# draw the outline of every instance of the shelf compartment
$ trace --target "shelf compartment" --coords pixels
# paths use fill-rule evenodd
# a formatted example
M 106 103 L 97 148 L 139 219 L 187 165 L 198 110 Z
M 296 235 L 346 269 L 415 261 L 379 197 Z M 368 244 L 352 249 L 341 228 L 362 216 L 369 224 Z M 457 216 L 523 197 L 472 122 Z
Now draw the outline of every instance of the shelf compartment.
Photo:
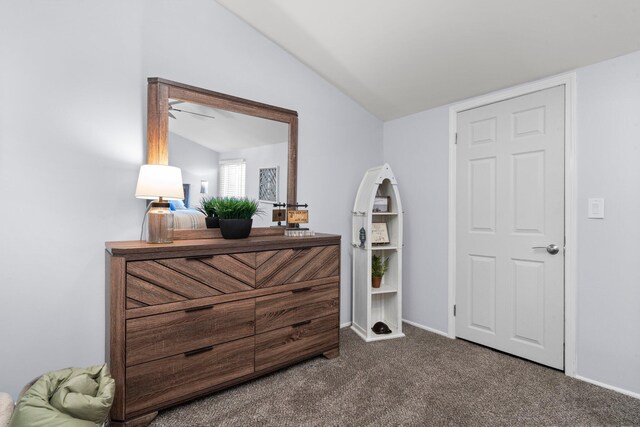
M 358 249 L 366 250 L 370 249 L 373 250 L 378 250 L 383 251 L 387 250 L 391 251 L 395 251 L 399 249 L 396 245 L 371 245 L 371 247 L 365 245 L 365 247 L 360 247 L 360 243 L 358 242 L 351 242 L 351 247 Z
M 395 245 L 389 244 L 391 245 L 371 245 L 371 250 L 377 250 L 381 251 L 388 250 L 398 250 L 398 247 Z
M 375 288 L 371 287 L 371 293 L 373 294 L 377 294 L 394 293 L 398 292 L 397 286 L 393 285 L 381 284 L 380 288 Z
M 388 271 L 383 275 L 380 288 L 373 288 L 371 285 L 371 278 L 369 284 L 370 291 L 372 295 L 379 294 L 395 293 L 398 292 L 398 288 L 400 268 L 400 260 L 397 251 L 378 252 L 374 252 L 373 254 L 380 256 L 384 259 L 389 259 Z
M 371 319 L 368 328 L 370 332 L 374 324 L 379 321 L 383 322 L 391 329 L 392 333 L 391 335 L 400 332 L 398 322 L 399 317 L 398 294 L 396 293 L 382 293 L 380 294 L 373 294 L 371 302 Z M 384 335 L 378 335 L 372 332 L 371 331 L 370 337 L 384 337 Z

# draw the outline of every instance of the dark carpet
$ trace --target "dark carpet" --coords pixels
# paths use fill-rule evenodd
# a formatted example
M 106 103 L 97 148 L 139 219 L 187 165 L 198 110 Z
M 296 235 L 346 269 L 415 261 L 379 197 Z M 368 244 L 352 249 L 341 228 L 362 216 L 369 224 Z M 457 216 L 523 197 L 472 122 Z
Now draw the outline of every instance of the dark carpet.
M 341 330 L 341 357 L 330 360 L 319 357 L 250 382 L 162 412 L 151 426 L 414 426 L 450 425 L 455 426 L 541 426 L 545 425 L 598 426 L 608 425 L 621 426 L 640 425 L 640 400 L 567 377 L 563 373 L 460 340 L 452 340 L 405 324 L 405 338 L 367 344 L 348 329 Z

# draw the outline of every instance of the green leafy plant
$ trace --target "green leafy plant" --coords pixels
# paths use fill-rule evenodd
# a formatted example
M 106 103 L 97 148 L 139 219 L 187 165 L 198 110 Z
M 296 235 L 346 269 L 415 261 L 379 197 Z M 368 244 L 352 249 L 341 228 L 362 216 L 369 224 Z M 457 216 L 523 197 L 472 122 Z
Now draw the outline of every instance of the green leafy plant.
M 372 260 L 371 277 L 383 277 L 387 271 L 389 267 L 389 259 L 388 257 L 384 259 L 380 256 L 374 254 L 372 256 Z
M 259 203 L 257 200 L 242 198 L 224 197 L 226 198 L 217 198 L 214 204 L 217 215 L 220 219 L 250 219 L 255 215 L 260 215 L 264 212 L 258 207 Z
M 217 217 L 216 204 L 219 197 L 203 197 L 200 202 L 200 206 L 198 210 L 207 216 L 212 217 Z

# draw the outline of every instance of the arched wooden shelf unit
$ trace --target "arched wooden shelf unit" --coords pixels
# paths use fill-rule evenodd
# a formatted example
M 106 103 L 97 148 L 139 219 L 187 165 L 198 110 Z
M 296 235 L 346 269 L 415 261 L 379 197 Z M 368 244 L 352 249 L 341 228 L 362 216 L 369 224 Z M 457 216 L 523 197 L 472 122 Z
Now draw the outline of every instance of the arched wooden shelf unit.
M 353 285 L 352 329 L 367 342 L 402 337 L 402 265 L 403 231 L 403 211 L 395 177 L 388 163 L 368 170 L 365 174 L 358 190 L 352 214 Z M 381 287 L 372 288 L 371 277 L 371 261 L 374 254 L 389 259 L 389 269 L 383 277 Z M 390 242 L 383 244 L 372 243 L 372 231 L 375 223 L 385 223 Z M 392 333 L 379 335 L 372 331 L 372 326 L 380 320 L 391 329 Z M 374 207 L 375 198 L 388 198 L 388 210 L 377 211 Z M 366 239 L 363 246 L 360 239 L 361 228 L 364 228 Z

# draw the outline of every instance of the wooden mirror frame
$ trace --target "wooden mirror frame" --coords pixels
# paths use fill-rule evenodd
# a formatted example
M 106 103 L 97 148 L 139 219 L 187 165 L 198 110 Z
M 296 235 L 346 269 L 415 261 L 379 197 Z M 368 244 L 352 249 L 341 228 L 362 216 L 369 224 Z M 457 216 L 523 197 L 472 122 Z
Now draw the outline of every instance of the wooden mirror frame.
M 289 124 L 287 180 L 287 204 L 297 204 L 297 162 L 298 140 L 298 112 L 237 97 L 179 83 L 155 77 L 148 78 L 148 132 L 147 136 L 148 144 L 147 163 L 168 165 L 169 98 L 195 103 L 229 111 L 253 116 Z

